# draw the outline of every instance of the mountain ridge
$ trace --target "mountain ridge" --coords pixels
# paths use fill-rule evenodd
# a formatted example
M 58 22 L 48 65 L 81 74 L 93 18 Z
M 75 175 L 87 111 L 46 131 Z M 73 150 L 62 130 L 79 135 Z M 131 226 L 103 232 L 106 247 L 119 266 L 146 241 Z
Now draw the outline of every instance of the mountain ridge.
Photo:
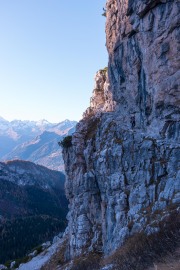
M 0 162 L 0 251 L 0 263 L 15 259 L 19 257 L 25 256 L 28 251 L 45 241 L 49 240 L 54 236 L 65 229 L 66 224 L 67 202 L 65 195 L 64 188 L 65 177 L 63 173 L 49 169 L 43 166 L 37 165 L 28 161 L 17 160 L 4 163 Z
M 5 120 L 0 121 L 0 157 L 1 161 L 11 160 L 15 159 L 28 160 L 47 167 L 51 169 L 56 170 L 63 171 L 64 167 L 61 150 L 58 145 L 58 141 L 62 140 L 63 137 L 73 133 L 75 128 L 76 122 L 67 119 L 63 121 L 58 123 L 50 123 L 46 120 L 34 121 L 26 121 L 16 120 L 9 122 Z

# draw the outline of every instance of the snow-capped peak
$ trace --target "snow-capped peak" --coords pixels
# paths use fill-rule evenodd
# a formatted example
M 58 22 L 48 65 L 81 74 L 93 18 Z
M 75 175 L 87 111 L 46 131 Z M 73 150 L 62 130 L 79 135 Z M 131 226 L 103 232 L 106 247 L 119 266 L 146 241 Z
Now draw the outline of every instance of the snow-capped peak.
M 36 126 L 41 126 L 52 125 L 54 125 L 45 119 L 42 119 L 36 122 Z

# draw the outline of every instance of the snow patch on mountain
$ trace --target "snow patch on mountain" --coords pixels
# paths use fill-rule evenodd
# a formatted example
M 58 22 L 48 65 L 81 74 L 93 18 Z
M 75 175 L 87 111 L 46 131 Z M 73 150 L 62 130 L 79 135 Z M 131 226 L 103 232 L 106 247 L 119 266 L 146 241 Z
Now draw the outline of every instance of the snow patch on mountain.
M 15 120 L 10 122 L 0 118 L 0 157 L 1 161 L 13 160 L 16 159 L 27 160 L 35 163 L 41 165 L 48 167 L 50 169 L 62 171 L 64 170 L 64 165 L 62 157 L 62 152 L 58 144 L 58 143 L 64 136 L 71 135 L 74 131 L 76 123 L 75 121 L 71 121 L 67 119 L 59 123 L 51 123 L 44 119 L 37 121 L 28 121 Z

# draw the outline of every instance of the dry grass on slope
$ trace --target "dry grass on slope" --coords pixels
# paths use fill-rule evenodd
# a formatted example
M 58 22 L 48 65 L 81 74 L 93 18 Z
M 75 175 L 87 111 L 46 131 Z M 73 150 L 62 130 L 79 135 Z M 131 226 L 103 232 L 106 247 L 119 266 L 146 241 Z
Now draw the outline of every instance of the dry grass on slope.
M 67 248 L 67 240 L 65 240 L 62 244 L 60 248 L 57 251 L 52 257 L 51 260 L 42 267 L 41 270 L 53 270 L 57 269 L 58 266 L 64 265 L 66 261 L 65 256 Z
M 101 255 L 96 253 L 91 252 L 93 253 L 88 254 L 88 256 L 82 256 L 78 258 L 74 259 L 72 268 L 70 269 L 73 270 L 98 270 L 102 267 L 100 265 Z
M 165 219 L 159 224 L 160 228 L 159 232 L 155 234 L 147 236 L 145 233 L 140 233 L 133 236 L 127 240 L 125 244 L 121 247 L 113 254 L 107 258 L 103 259 L 100 254 L 92 253 L 86 256 L 81 256 L 77 258 L 70 262 L 65 261 L 65 255 L 67 248 L 67 242 L 63 245 L 48 264 L 40 270 L 54 270 L 59 269 L 63 270 L 66 269 L 66 266 L 71 266 L 70 270 L 98 270 L 102 267 L 108 265 L 113 265 L 112 270 L 179 270 L 180 268 L 180 215 L 176 212 Z
M 149 266 L 153 266 L 152 270 L 160 270 L 160 268 L 155 268 L 156 265 L 161 266 L 165 257 L 166 256 L 174 253 L 180 246 L 180 216 L 175 213 L 164 220 L 160 224 L 160 231 L 155 234 L 147 236 L 146 234 L 142 233 L 137 234 L 127 240 L 128 241 L 111 256 L 104 260 L 104 265 L 113 264 L 114 266 L 112 270 L 146 270 Z M 161 268 L 161 270 L 165 270 L 165 268 Z M 167 268 L 168 269 L 172 268 Z
M 154 266 L 147 269 L 148 270 L 179 270 L 180 268 L 180 248 L 178 248 L 174 253 L 174 254 L 169 255 L 163 258 L 163 262 L 158 263 L 154 263 Z

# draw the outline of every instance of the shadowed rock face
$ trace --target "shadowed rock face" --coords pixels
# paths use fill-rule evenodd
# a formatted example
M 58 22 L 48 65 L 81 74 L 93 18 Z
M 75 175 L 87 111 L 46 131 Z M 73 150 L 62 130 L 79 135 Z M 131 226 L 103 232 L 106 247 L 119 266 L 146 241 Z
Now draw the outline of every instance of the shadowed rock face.
M 110 55 L 109 62 L 109 74 L 113 96 L 118 105 L 119 112 L 124 119 L 124 123 L 131 125 L 131 115 L 135 118 L 136 127 L 144 129 L 148 131 L 156 132 L 157 120 L 162 129 L 166 121 L 177 121 L 178 106 L 179 80 L 180 75 L 178 49 L 179 51 L 179 13 L 180 5 L 179 1 L 128 1 L 108 1 L 107 6 L 107 22 L 106 26 L 107 40 L 107 47 Z M 157 130 L 159 133 L 160 126 Z
M 102 251 L 107 254 L 123 244 L 128 237 L 143 229 L 148 234 L 156 232 L 158 228 L 158 222 L 171 211 L 176 208 L 180 202 L 180 183 L 179 162 L 180 158 L 179 141 L 179 83 L 180 77 L 179 66 L 180 33 L 179 29 L 180 13 L 180 1 L 148 1 L 107 0 L 107 20 L 106 24 L 107 46 L 109 54 L 108 77 L 106 73 L 98 72 L 95 79 L 95 88 L 90 106 L 84 115 L 84 119 L 78 124 L 72 139 L 72 146 L 63 150 L 67 176 L 66 185 L 66 192 L 70 205 L 68 217 L 69 222 L 67 232 L 69 237 L 70 257 L 80 254 L 85 250 L 89 251 L 93 250 Z

